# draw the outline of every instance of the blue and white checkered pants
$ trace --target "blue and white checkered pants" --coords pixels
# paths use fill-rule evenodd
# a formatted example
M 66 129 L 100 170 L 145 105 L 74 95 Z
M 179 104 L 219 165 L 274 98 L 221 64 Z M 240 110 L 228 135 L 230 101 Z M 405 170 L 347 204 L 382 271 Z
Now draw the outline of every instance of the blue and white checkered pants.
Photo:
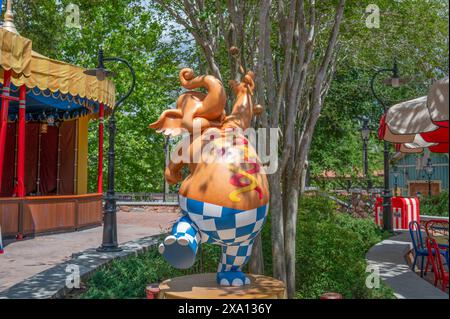
M 247 262 L 251 254 L 253 242 L 263 226 L 267 215 L 268 205 L 264 205 L 258 208 L 243 211 L 202 202 L 184 197 L 180 195 L 179 200 L 183 216 L 178 222 L 173 225 L 172 231 L 172 235 L 177 238 L 184 237 L 189 240 L 189 247 L 194 253 L 194 260 L 185 261 L 184 258 L 192 258 L 192 254 L 181 256 L 183 253 L 179 252 L 176 257 L 169 256 L 165 256 L 168 261 L 174 266 L 182 264 L 187 269 L 186 265 L 194 262 L 198 247 L 202 243 L 210 243 L 222 246 L 222 258 L 218 268 L 218 272 L 237 272 L 242 270 L 242 268 Z

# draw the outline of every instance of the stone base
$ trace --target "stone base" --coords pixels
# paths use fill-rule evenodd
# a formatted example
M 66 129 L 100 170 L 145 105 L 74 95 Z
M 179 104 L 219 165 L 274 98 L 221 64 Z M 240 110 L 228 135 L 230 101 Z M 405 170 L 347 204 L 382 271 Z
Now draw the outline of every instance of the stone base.
M 205 274 L 200 274 L 178 277 L 164 281 L 159 286 L 160 290 L 158 298 L 161 299 L 286 299 L 286 293 L 285 286 L 283 282 L 267 276 L 247 274 L 251 281 L 251 284 L 240 287 L 227 287 L 219 286 L 216 282 L 216 273 L 207 273 Z

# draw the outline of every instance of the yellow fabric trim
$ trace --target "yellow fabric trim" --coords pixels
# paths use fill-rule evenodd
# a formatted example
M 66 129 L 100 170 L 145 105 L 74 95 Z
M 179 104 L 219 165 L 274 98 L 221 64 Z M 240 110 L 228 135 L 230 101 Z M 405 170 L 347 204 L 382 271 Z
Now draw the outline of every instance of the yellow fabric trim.
M 83 117 L 78 119 L 78 124 L 77 128 L 78 132 L 77 148 L 78 146 L 77 167 L 77 195 L 87 194 L 88 172 L 88 131 L 89 117 Z
M 2 69 L 7 70 L 11 70 L 18 74 L 22 74 L 26 76 L 31 76 L 31 62 L 32 42 L 28 39 L 14 33 L 8 31 L 0 27 L 0 65 Z
M 1 33 L 0 42 L 1 46 L 0 55 L 1 66 L 0 73 L 0 80 L 3 84 L 3 78 L 4 70 L 13 70 L 11 81 L 17 87 L 24 85 L 31 89 L 36 87 L 42 90 L 49 90 L 53 93 L 59 92 L 63 94 L 69 93 L 73 96 L 78 96 L 102 103 L 110 107 L 114 107 L 115 101 L 115 87 L 112 81 L 107 79 L 99 82 L 95 76 L 89 76 L 84 74 L 85 69 L 80 67 L 63 62 L 51 59 L 33 51 L 31 41 L 0 28 Z

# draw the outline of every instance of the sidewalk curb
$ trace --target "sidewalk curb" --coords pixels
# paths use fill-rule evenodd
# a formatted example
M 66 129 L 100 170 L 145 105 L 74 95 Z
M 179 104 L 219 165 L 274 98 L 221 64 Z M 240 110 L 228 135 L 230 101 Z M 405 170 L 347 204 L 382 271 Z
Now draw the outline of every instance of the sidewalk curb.
M 121 252 L 109 253 L 96 252 L 96 248 L 91 248 L 79 253 L 73 254 L 71 259 L 26 279 L 18 283 L 4 291 L 0 292 L 0 299 L 40 299 L 63 298 L 74 289 L 66 287 L 66 278 L 72 274 L 70 266 L 79 266 L 80 281 L 84 281 L 90 277 L 97 269 L 104 266 L 117 259 L 122 259 L 139 255 L 155 247 L 163 234 L 161 234 L 130 241 L 120 245 L 123 250 Z
M 394 290 L 396 298 L 401 299 L 449 299 L 448 295 L 425 280 L 412 271 L 405 258 L 406 254 L 412 249 L 412 245 L 410 241 L 408 232 L 404 231 L 371 247 L 366 256 L 367 264 L 378 268 L 380 272 L 380 276 L 383 281 Z

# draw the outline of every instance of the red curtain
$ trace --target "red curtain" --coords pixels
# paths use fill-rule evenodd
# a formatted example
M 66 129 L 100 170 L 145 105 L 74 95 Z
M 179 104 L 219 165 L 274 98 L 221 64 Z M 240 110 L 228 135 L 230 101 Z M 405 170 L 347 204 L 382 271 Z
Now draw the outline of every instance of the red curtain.
M 3 197 L 9 197 L 13 196 L 15 184 L 14 180 L 15 166 L 15 154 L 16 132 L 16 123 L 8 123 L 7 128 L 5 148 L 5 155 L 3 167 L 3 171 L 1 183 L 2 184 L 0 196 Z
M 74 175 L 75 155 L 76 125 L 76 121 L 66 121 L 61 124 L 60 129 L 60 155 L 59 190 L 59 194 L 64 195 L 70 195 L 74 194 Z
M 57 172 L 58 150 L 58 127 L 52 126 L 47 126 L 47 133 L 41 133 L 41 141 L 40 164 L 40 191 L 41 195 L 56 194 L 57 180 Z
M 64 195 L 70 195 L 74 194 L 74 177 L 76 130 L 76 121 L 68 121 L 62 123 L 60 128 L 47 126 L 47 133 L 41 134 L 40 175 L 40 191 L 41 195 L 47 195 L 56 194 L 57 188 L 58 139 L 58 134 L 61 134 L 60 139 L 60 151 L 59 194 Z M 26 125 L 26 141 L 25 146 L 26 150 L 25 163 L 25 183 L 26 195 L 35 195 L 37 191 L 38 158 L 39 150 L 39 139 L 40 123 L 28 122 Z M 5 157 L 2 181 L 2 190 L 0 194 L 1 197 L 9 197 L 13 195 L 14 187 L 16 128 L 15 123 L 8 123 L 5 150 Z
M 39 128 L 39 123 L 28 122 L 26 125 L 26 141 L 25 146 L 26 150 L 25 163 L 25 181 L 26 195 L 35 194 L 37 190 L 37 184 L 36 186 L 37 178 L 37 166 L 38 150 Z

